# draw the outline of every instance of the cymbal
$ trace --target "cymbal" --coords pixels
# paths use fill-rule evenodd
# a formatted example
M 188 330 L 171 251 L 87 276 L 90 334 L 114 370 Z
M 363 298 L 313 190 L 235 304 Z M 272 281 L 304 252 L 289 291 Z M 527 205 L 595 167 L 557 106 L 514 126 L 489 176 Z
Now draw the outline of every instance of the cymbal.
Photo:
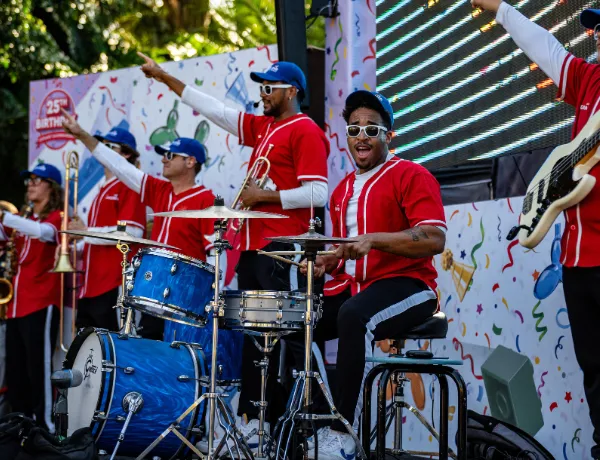
M 160 217 L 200 218 L 218 219 L 222 220 L 227 219 L 267 218 L 274 219 L 279 219 L 288 218 L 288 216 L 278 214 L 247 210 L 237 210 L 224 206 L 216 205 L 200 210 L 185 210 L 155 213 L 149 215 Z
M 118 242 L 125 243 L 130 243 L 148 245 L 156 247 L 175 249 L 180 249 L 173 246 L 152 240 L 136 237 L 125 231 L 120 231 L 120 230 L 108 232 L 80 231 L 78 230 L 68 230 L 58 232 L 70 235 L 96 238 Z
M 357 242 L 358 240 L 350 238 L 331 237 L 320 234 L 314 231 L 310 231 L 303 234 L 295 236 L 267 237 L 265 239 L 278 242 L 287 243 L 298 244 L 302 246 L 311 245 L 318 245 L 348 243 Z

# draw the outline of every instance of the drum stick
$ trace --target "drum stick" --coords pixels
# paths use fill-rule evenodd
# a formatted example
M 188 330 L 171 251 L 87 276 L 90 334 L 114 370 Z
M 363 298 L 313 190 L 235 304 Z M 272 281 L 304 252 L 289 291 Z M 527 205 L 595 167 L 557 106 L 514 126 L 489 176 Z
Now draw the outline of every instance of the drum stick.
M 259 249 L 258 253 L 271 256 L 278 255 L 276 256 L 296 255 L 301 254 L 301 255 L 305 254 L 305 251 L 276 251 L 270 252 L 260 251 Z M 327 251 L 321 251 L 317 252 L 317 255 L 335 255 L 337 251 L 331 250 Z
M 267 252 L 259 250 L 258 249 L 257 253 L 263 255 L 265 255 L 280 261 L 286 262 L 293 265 L 294 265 L 299 267 L 303 265 L 295 261 Z

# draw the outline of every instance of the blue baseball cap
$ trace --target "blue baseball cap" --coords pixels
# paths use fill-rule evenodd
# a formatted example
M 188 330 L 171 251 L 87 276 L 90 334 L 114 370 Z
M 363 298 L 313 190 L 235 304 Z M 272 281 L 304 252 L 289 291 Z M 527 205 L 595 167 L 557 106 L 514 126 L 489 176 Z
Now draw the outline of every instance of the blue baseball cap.
M 21 177 L 27 178 L 33 175 L 52 181 L 56 183 L 60 186 L 62 185 L 62 177 L 60 171 L 54 166 L 50 164 L 46 163 L 40 163 L 34 167 L 31 171 L 27 170 L 21 172 Z
M 128 147 L 135 152 L 138 156 L 136 140 L 132 133 L 125 129 L 116 127 L 114 127 L 105 135 L 94 135 L 95 138 L 101 141 L 105 141 L 117 143 Z
M 206 148 L 205 146 L 195 139 L 181 137 L 176 139 L 169 145 L 164 147 L 160 146 L 155 146 L 155 151 L 162 156 L 166 152 L 170 151 L 176 154 L 185 154 L 195 158 L 199 164 L 205 163 L 207 155 Z
M 594 29 L 600 22 L 600 9 L 586 9 L 581 13 L 580 17 L 580 21 L 583 26 L 588 29 Z
M 385 116 L 389 117 L 390 129 L 393 125 L 394 119 L 394 113 L 391 104 L 384 96 L 377 92 L 372 92 L 364 90 L 359 90 L 352 93 L 346 98 L 345 105 L 351 107 L 356 105 L 356 108 L 363 107 L 373 108 L 383 116 L 385 122 Z
M 274 64 L 264 73 L 256 72 L 251 72 L 250 76 L 253 81 L 260 83 L 264 81 L 275 82 L 280 81 L 294 86 L 304 93 L 306 90 L 306 78 L 300 67 L 293 63 L 284 61 L 281 61 Z

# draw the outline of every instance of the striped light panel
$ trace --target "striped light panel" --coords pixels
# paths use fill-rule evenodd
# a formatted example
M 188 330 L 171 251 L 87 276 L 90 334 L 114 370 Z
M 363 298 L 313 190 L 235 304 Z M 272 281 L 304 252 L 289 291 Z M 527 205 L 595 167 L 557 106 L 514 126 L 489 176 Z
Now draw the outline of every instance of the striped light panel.
M 377 0 L 377 89 L 391 101 L 395 114 L 393 149 L 400 156 L 422 164 L 432 170 L 474 160 L 558 145 L 569 141 L 574 109 L 565 103 L 556 101 L 556 88 L 543 72 L 526 57 L 490 13 L 473 10 L 468 0 Z M 596 62 L 595 41 L 579 23 L 579 14 L 584 8 L 595 7 L 596 1 L 516 0 L 509 2 L 523 14 L 549 31 L 576 56 Z

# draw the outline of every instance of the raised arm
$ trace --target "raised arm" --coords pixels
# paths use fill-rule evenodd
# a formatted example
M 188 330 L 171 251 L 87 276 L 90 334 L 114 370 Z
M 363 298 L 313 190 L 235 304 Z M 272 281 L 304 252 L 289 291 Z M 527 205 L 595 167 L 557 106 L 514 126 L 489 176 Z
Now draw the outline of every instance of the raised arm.
M 550 77 L 557 86 L 559 85 L 562 65 L 568 53 L 563 46 L 550 32 L 531 21 L 510 5 L 500 0 L 470 0 L 473 6 L 495 13 L 497 22 L 503 26 L 517 45 L 531 60 L 537 64 L 544 73 Z
M 64 116 L 63 127 L 65 131 L 71 134 L 88 148 L 92 154 L 102 165 L 106 167 L 122 182 L 129 188 L 135 192 L 140 194 L 144 173 L 126 160 L 126 159 L 100 142 L 84 130 L 81 127 L 73 117 L 63 109 L 61 109 Z
M 6 226 L 22 234 L 46 243 L 57 243 L 57 230 L 52 224 L 38 222 L 16 215 L 0 211 L 0 220 L 2 223 L 0 226 Z M 7 235 L 3 228 L 0 235 Z
M 239 137 L 238 127 L 238 123 L 240 112 L 227 106 L 217 99 L 190 86 L 184 83 L 168 73 L 150 58 L 142 53 L 138 52 L 138 54 L 145 62 L 141 68 L 147 78 L 153 78 L 158 81 L 165 84 L 178 95 L 181 97 L 183 102 L 198 112 L 223 129 Z

